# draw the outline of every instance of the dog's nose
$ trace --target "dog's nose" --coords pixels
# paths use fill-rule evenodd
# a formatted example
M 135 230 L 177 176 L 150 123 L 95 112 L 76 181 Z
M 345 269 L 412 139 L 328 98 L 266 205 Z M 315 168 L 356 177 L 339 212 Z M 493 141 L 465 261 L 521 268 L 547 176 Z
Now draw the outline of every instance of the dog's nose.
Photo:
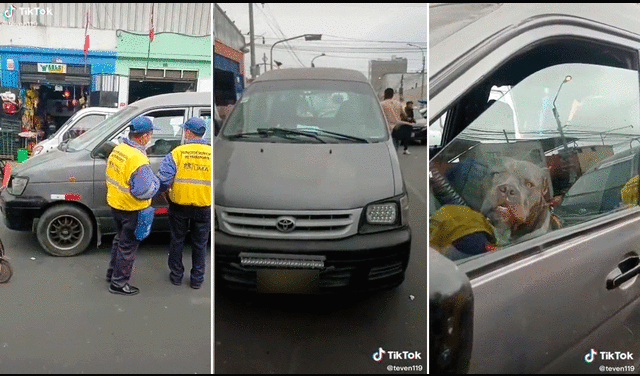
M 497 187 L 498 190 L 504 197 L 509 199 L 518 195 L 518 191 L 516 187 L 513 185 L 508 184 L 504 184 Z

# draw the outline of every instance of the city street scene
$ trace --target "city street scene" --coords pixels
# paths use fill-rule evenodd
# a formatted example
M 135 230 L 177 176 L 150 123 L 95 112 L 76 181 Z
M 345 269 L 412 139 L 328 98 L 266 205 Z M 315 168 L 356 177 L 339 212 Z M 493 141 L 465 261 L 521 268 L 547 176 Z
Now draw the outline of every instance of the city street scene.
M 39 4 L 1 4 L 0 39 L 1 98 L 0 125 L 0 168 L 2 184 L 0 190 L 0 296 L 4 297 L 0 342 L 0 369 L 7 373 L 212 373 L 212 241 L 207 238 L 212 223 L 178 212 L 189 203 L 187 198 L 204 198 L 192 204 L 210 214 L 210 162 L 195 171 L 188 153 L 210 160 L 212 131 L 212 4 L 101 3 Z M 180 256 L 184 265 L 183 276 L 177 264 Z
M 214 103 L 215 107 L 214 178 L 214 255 L 215 259 L 214 370 L 218 373 L 427 373 L 427 144 L 426 103 L 427 4 L 214 4 Z

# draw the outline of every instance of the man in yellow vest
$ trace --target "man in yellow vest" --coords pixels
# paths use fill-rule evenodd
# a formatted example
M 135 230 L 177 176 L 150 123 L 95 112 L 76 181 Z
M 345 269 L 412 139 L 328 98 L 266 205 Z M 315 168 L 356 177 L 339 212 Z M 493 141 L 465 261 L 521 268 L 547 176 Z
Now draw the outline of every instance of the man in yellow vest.
M 192 254 L 192 268 L 190 272 L 190 286 L 195 289 L 199 289 L 204 281 L 206 253 L 211 225 L 211 146 L 202 138 L 206 130 L 206 124 L 204 120 L 194 116 L 183 125 L 186 143 L 177 147 L 163 159 L 159 169 L 160 194 L 169 189 L 168 199 L 169 203 L 169 217 L 171 236 L 168 264 L 170 271 L 170 281 L 175 285 L 181 285 L 184 272 L 184 267 L 182 261 L 182 253 L 187 231 L 191 230 Z
M 111 250 L 111 258 L 107 272 L 107 279 L 110 283 L 109 289 L 110 293 L 125 295 L 134 295 L 138 293 L 139 289 L 129 284 L 136 252 L 141 240 L 148 235 L 153 215 L 153 209 L 150 205 L 153 197 L 159 189 L 159 181 L 151 169 L 145 150 L 145 146 L 151 138 L 154 128 L 150 118 L 139 116 L 131 121 L 129 127 L 129 136 L 116 146 L 108 157 L 106 170 L 107 202 L 112 209 L 117 231 Z

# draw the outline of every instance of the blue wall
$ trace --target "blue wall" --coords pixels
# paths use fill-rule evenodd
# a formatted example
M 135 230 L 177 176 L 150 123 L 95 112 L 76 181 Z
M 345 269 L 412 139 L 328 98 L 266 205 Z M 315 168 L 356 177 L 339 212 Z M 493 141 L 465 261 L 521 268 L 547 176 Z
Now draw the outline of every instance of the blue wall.
M 214 53 L 214 68 L 230 72 L 232 72 L 234 76 L 234 83 L 237 95 L 241 94 L 244 89 L 244 79 L 240 72 L 239 64 L 231 59 L 225 57 Z M 214 88 L 215 86 L 215 76 L 214 78 Z
M 54 57 L 60 59 L 62 64 L 85 64 L 84 52 L 82 50 L 62 49 L 53 49 L 29 47 L 10 47 L 4 46 L 0 48 L 0 69 L 2 74 L 1 79 L 2 86 L 7 87 L 20 87 L 19 76 L 20 62 L 43 63 L 51 63 Z M 86 63 L 91 65 L 91 74 L 115 74 L 116 52 L 104 51 L 89 51 L 86 59 Z M 14 67 L 13 71 L 7 71 L 7 59 L 13 59 L 14 63 Z

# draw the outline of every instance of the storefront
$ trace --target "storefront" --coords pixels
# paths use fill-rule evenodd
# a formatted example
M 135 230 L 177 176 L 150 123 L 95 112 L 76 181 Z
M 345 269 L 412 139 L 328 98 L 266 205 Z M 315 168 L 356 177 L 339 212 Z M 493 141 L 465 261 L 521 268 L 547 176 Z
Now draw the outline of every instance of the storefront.
M 90 52 L 86 58 L 82 50 L 73 50 L 15 47 L 0 47 L 0 54 L 2 73 L 2 86 L 4 90 L 2 116 L 0 120 L 18 118 L 21 122 L 19 132 L 30 135 L 24 144 L 29 149 L 39 140 L 46 136 L 61 125 L 80 108 L 90 105 L 91 95 L 101 89 L 95 85 L 95 77 L 114 73 L 115 63 L 115 52 Z M 8 113 L 14 104 L 18 113 Z

